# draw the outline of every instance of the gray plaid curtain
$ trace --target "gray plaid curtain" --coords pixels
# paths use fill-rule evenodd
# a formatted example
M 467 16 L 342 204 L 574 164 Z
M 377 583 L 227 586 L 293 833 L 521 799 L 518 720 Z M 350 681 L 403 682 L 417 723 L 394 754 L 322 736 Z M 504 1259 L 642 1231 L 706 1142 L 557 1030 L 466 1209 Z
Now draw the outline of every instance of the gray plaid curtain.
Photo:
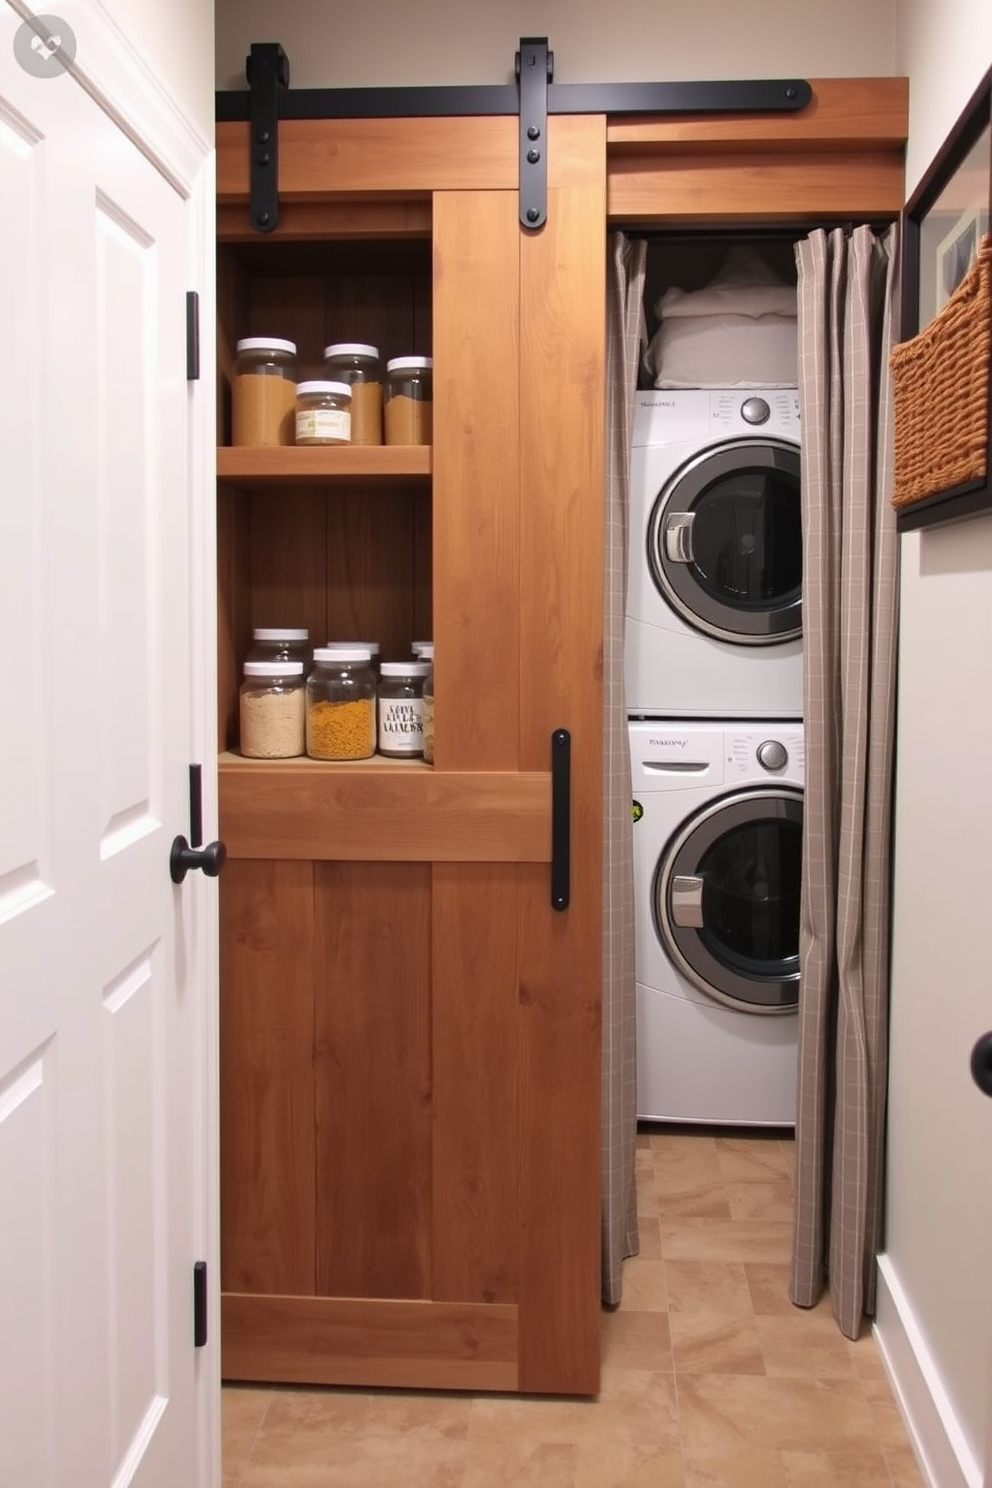
M 827 1284 L 835 1317 L 845 1336 L 857 1338 L 864 1314 L 874 1312 L 876 1254 L 881 1243 L 887 1054 L 890 848 L 897 610 L 897 540 L 892 506 L 893 448 L 889 355 L 897 334 L 897 228 L 876 237 L 869 227 L 814 233 L 795 248 L 799 273 L 799 373 L 802 414 L 806 780 L 804 819 L 797 1137 L 797 1196 L 791 1300 L 813 1306 Z
M 627 588 L 630 441 L 641 334 L 646 242 L 611 234 L 607 286 L 607 415 L 605 505 L 604 646 L 604 808 L 602 1165 L 603 1175 L 602 1240 L 602 1299 L 609 1306 L 620 1301 L 622 1260 L 638 1250 L 636 1192 L 634 1177 L 636 1136 L 636 1012 L 634 954 L 634 909 L 630 763 L 624 685 L 624 623 Z

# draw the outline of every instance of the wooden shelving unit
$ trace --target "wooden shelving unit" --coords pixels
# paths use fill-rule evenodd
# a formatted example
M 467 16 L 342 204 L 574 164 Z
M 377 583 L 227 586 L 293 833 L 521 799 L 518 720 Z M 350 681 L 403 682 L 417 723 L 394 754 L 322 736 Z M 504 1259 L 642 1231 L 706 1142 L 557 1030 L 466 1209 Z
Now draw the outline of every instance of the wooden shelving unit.
M 433 451 L 427 446 L 347 446 L 324 447 L 252 447 L 220 446 L 217 451 L 217 477 L 220 484 L 252 490 L 268 487 L 323 485 L 336 482 L 357 481 L 367 484 L 387 483 L 392 485 L 410 482 L 422 483 L 431 476 Z

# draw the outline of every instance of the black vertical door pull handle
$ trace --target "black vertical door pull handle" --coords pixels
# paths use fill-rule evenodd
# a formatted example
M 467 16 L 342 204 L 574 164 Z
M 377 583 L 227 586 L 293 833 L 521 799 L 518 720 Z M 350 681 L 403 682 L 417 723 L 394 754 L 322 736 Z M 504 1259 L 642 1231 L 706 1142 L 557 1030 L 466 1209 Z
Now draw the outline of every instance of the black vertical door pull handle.
M 987 1096 L 992 1097 L 992 1030 L 979 1037 L 972 1051 L 970 1063 L 971 1073 L 976 1085 Z
M 177 836 L 172 843 L 169 860 L 170 876 L 174 884 L 182 884 L 188 871 L 201 870 L 208 877 L 218 877 L 226 860 L 226 845 L 219 839 L 202 847 L 202 790 L 201 767 L 198 763 L 189 766 L 190 784 L 190 842 L 182 835 Z
M 553 909 L 560 912 L 568 908 L 570 900 L 570 775 L 571 737 L 568 729 L 555 729 L 551 736 L 552 833 L 551 856 L 551 904 Z

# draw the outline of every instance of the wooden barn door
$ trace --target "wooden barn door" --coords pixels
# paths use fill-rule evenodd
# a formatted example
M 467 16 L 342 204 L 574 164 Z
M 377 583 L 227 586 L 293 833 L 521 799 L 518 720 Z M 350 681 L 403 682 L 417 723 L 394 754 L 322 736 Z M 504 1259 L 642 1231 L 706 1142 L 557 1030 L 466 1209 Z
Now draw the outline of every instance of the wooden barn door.
M 221 779 L 222 829 L 231 854 L 222 897 L 224 1373 L 227 1378 L 594 1394 L 599 1381 L 601 838 L 601 643 L 605 230 L 605 120 L 552 119 L 548 224 L 532 234 L 518 224 L 515 120 L 458 121 L 467 166 L 453 179 L 450 121 L 406 121 L 376 183 L 398 188 L 414 122 L 434 131 L 439 165 L 431 201 L 434 409 L 430 510 L 437 722 L 435 768 L 294 766 L 260 785 L 237 764 Z M 551 739 L 563 728 L 571 735 L 570 907 L 551 907 Z M 281 180 L 293 187 L 292 134 L 281 145 Z M 424 178 L 432 163 L 424 151 L 413 168 Z M 477 131 L 497 148 L 472 150 Z

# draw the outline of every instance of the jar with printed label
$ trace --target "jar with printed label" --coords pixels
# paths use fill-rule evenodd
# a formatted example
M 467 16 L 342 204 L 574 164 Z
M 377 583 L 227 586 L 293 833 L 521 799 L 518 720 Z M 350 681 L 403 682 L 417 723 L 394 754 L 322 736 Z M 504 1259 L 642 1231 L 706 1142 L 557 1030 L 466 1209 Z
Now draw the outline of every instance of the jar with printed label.
M 296 344 L 292 341 L 269 337 L 249 337 L 238 341 L 231 397 L 232 405 L 232 443 L 237 446 L 288 446 L 294 444 L 296 391 Z
M 424 680 L 430 669 L 429 662 L 403 662 L 394 663 L 383 662 L 378 689 L 378 747 L 380 755 L 393 758 L 410 758 L 423 756 L 423 714 L 422 691 Z
M 289 660 L 302 662 L 306 674 L 312 664 L 308 628 L 284 628 L 258 627 L 253 630 L 253 643 L 245 660 L 251 662 Z
M 376 750 L 376 681 L 370 666 L 370 655 L 367 648 L 356 647 L 339 649 L 319 648 L 314 652 L 314 665 L 306 684 L 306 752 L 310 758 L 333 761 L 359 760 L 371 757 Z
M 432 359 L 421 355 L 391 359 L 387 364 L 387 376 L 385 414 L 386 445 L 430 445 L 432 440 Z
M 435 733 L 434 710 L 435 697 L 434 688 L 434 643 L 423 643 L 422 660 L 427 663 L 429 669 L 423 683 L 422 692 L 423 757 L 426 763 L 434 764 L 435 755 Z
M 245 662 L 239 695 L 240 739 L 241 753 L 250 759 L 277 759 L 299 756 L 304 753 L 305 721 L 304 667 L 301 661 L 281 660 Z
M 351 438 L 351 389 L 345 382 L 312 380 L 299 383 L 296 388 L 295 421 L 295 443 L 302 446 L 348 444 Z
M 378 348 L 369 344 L 345 342 L 332 344 L 324 348 L 325 365 L 328 376 L 349 385 L 351 390 L 351 443 L 357 445 L 382 445 L 383 393 Z

